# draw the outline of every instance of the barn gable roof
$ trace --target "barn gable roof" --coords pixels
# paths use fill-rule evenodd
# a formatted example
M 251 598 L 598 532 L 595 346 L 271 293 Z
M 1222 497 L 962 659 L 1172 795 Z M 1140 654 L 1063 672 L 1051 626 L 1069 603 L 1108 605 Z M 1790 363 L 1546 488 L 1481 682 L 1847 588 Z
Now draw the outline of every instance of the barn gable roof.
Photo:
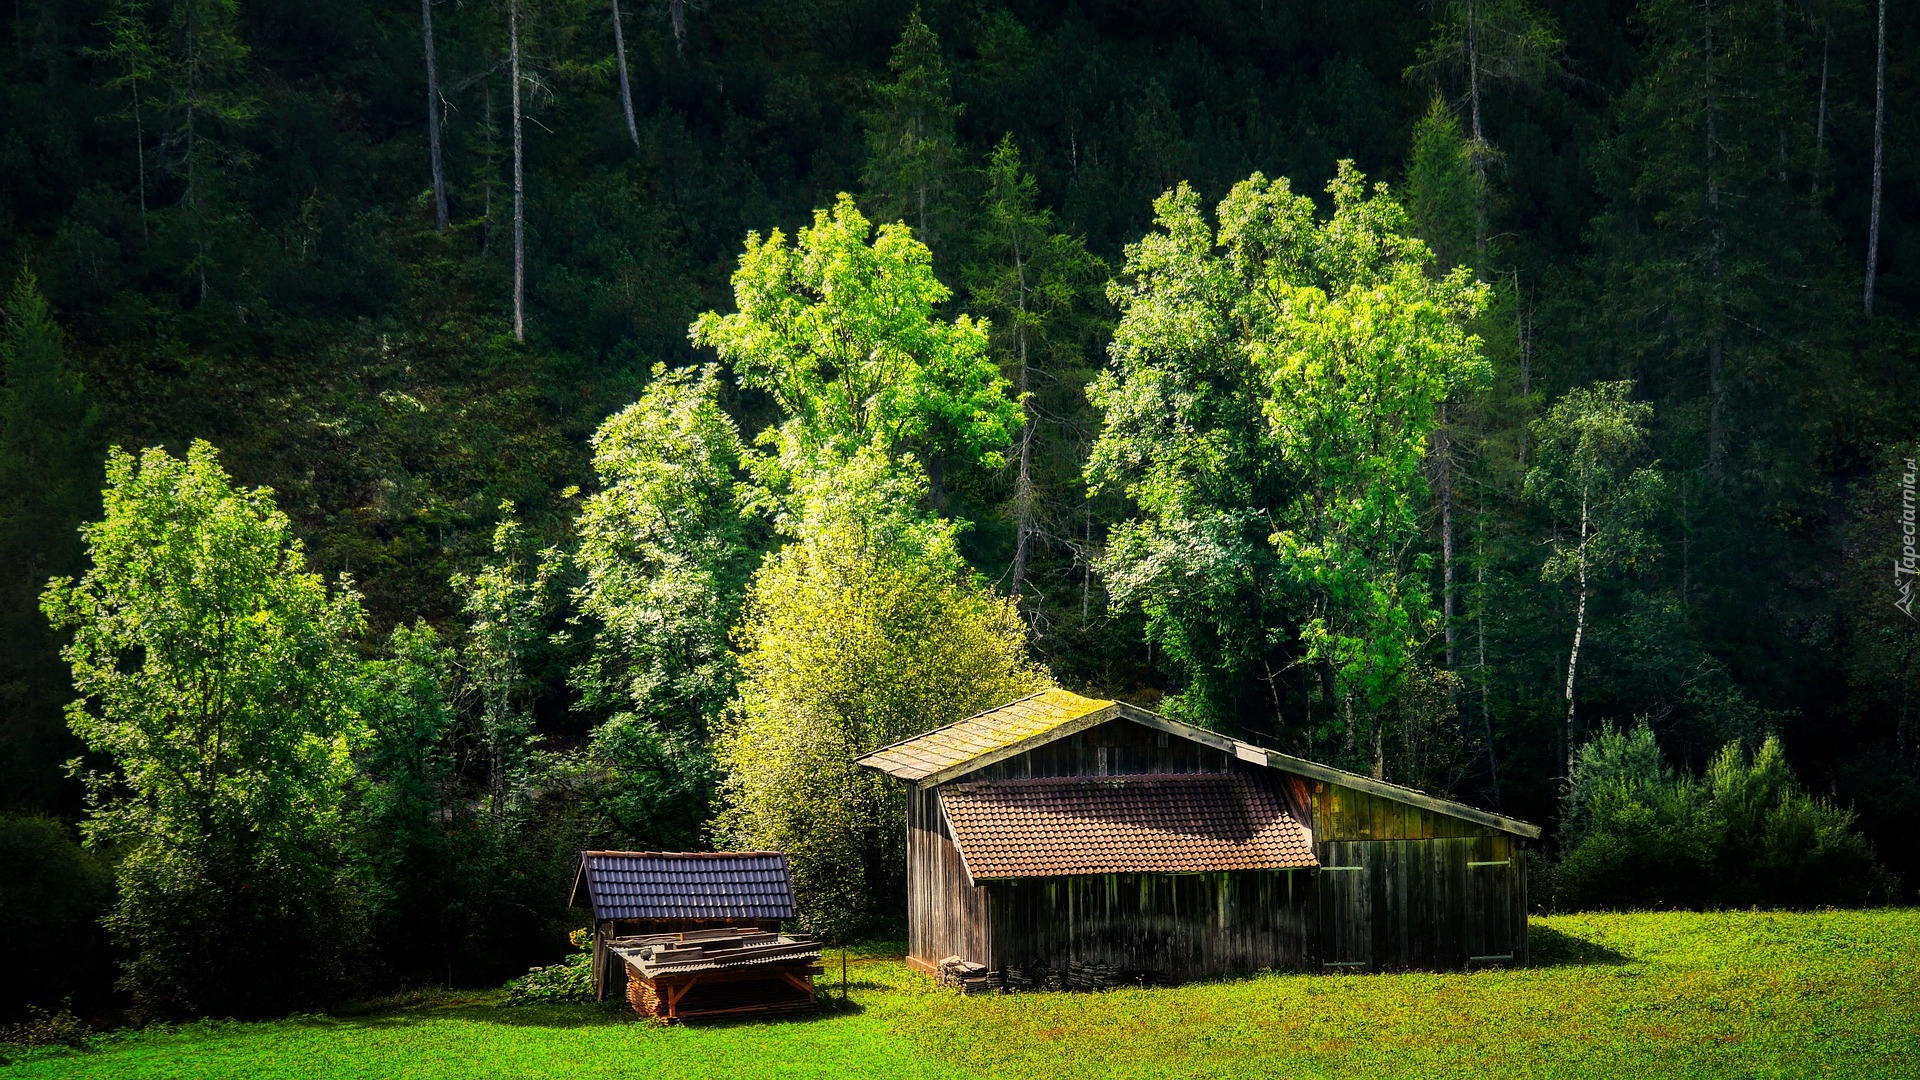
M 1310 834 L 1291 814 L 1270 780 L 1258 774 L 1188 774 L 1076 777 L 961 783 L 940 790 L 940 801 L 969 877 L 974 880 L 1124 873 L 1164 873 L 1317 867 Z
M 1035 694 L 921 735 L 883 747 L 857 760 L 859 764 L 924 787 L 938 786 L 1045 744 L 1120 717 L 1228 753 L 1237 759 L 1353 789 L 1535 840 L 1542 834 L 1539 826 L 1276 751 L 1176 721 L 1129 703 L 1087 698 L 1055 688 Z
M 919 781 L 1010 746 L 1022 745 L 1059 731 L 1069 725 L 1075 731 L 1112 717 L 1117 703 L 1107 700 L 1089 699 L 1061 689 L 1048 689 L 1026 696 L 910 739 L 889 745 L 864 756 L 856 762 L 905 780 Z
M 785 854 L 777 852 L 736 852 L 716 853 L 583 851 L 570 902 L 575 906 L 591 906 L 594 921 L 642 919 L 756 920 L 795 918 L 796 911 Z

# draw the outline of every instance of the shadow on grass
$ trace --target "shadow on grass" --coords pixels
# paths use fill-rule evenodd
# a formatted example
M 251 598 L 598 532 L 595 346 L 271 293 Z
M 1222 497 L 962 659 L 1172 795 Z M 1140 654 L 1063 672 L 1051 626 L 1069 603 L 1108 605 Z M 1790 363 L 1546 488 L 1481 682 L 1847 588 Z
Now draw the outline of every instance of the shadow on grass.
M 1612 966 L 1627 963 L 1629 957 L 1609 947 L 1537 923 L 1530 926 L 1528 940 L 1530 967 L 1537 968 L 1591 966 Z
M 412 1027 L 447 1019 L 509 1027 L 563 1029 L 658 1024 L 635 1014 L 623 1001 L 605 1003 L 506 1005 L 488 1002 L 452 1002 L 437 1006 L 405 1008 L 374 1014 L 301 1017 L 296 1021 L 321 1026 L 354 1027 L 373 1029 Z M 829 1000 L 822 996 L 820 1007 L 806 1012 L 757 1016 L 691 1018 L 682 1022 L 685 1026 L 706 1028 L 761 1024 L 811 1024 L 866 1012 L 866 1007 L 857 1001 L 842 1002 L 836 995 Z M 850 981 L 849 988 L 886 990 L 885 985 Z

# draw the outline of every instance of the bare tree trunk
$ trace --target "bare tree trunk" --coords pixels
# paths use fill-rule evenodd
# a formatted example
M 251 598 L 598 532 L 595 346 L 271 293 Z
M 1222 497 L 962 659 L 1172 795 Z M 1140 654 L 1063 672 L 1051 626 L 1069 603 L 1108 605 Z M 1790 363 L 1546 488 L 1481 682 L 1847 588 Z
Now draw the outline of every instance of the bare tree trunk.
M 445 231 L 450 223 L 442 160 L 442 142 L 440 124 L 440 100 L 432 17 L 432 0 L 421 0 L 424 52 L 428 90 L 428 126 L 431 173 L 435 205 L 436 230 Z
M 1486 640 L 1484 615 L 1485 595 L 1485 568 L 1484 535 L 1476 535 L 1476 590 L 1475 617 L 1478 640 L 1478 652 L 1477 665 L 1484 738 L 1487 750 L 1493 799 L 1496 809 L 1500 804 L 1497 759 L 1490 714 L 1490 689 L 1486 672 Z
M 1583 488 L 1576 622 L 1570 653 L 1565 689 L 1566 709 L 1564 736 L 1565 770 L 1562 781 L 1570 784 L 1574 765 L 1575 701 L 1575 679 L 1584 630 L 1584 619 L 1588 596 L 1588 572 L 1587 549 L 1589 533 L 1589 511 L 1587 491 Z
M 1706 138 L 1705 150 L 1707 191 L 1710 223 L 1709 274 L 1711 293 L 1708 333 L 1709 417 L 1708 475 L 1716 479 L 1722 475 L 1726 438 L 1725 433 L 1723 368 L 1724 353 L 1721 284 L 1721 259 L 1724 236 L 1719 214 L 1720 200 L 1717 169 L 1717 87 L 1714 76 L 1715 40 L 1711 0 L 1702 0 L 1705 46 L 1703 59 L 1705 74 Z
M 634 147 L 639 147 L 636 122 L 631 94 L 627 61 L 624 46 L 623 29 L 618 0 L 610 0 L 614 35 L 619 86 L 625 121 Z
M 516 341 L 525 342 L 524 286 L 525 282 L 524 238 L 524 155 L 520 51 L 518 29 L 518 0 L 511 0 L 509 8 L 510 36 L 510 63 L 512 84 L 513 166 L 513 213 L 514 303 L 513 328 Z
M 1870 317 L 1873 313 L 1879 242 L 1884 154 L 1886 47 L 1886 0 L 1880 0 L 1878 5 L 1874 140 L 1870 219 L 1867 260 L 1863 297 L 1864 311 Z
M 684 0 L 668 0 L 668 11 L 672 30 L 674 37 L 677 58 L 684 61 L 684 44 L 686 33 Z
M 1530 396 L 1532 328 L 1531 317 L 1519 284 L 1519 271 L 1514 271 L 1516 303 L 1516 331 L 1519 356 L 1518 360 L 1520 391 L 1523 401 Z M 1527 425 L 1523 422 L 1519 428 L 1518 464 L 1522 477 L 1526 475 L 1529 445 L 1528 441 L 1529 433 Z
M 1033 530 L 1032 448 L 1035 435 L 1036 419 L 1031 403 L 1027 399 L 1030 382 L 1025 272 L 1024 259 L 1017 228 L 1010 229 L 1018 287 L 1017 301 L 1020 321 L 1016 328 L 1019 360 L 1017 384 L 1024 420 L 1021 432 L 1018 469 L 1015 492 L 1016 536 L 1012 589 L 1016 602 L 1023 595 Z
M 1454 540 L 1452 515 L 1453 503 L 1449 437 L 1446 403 L 1441 403 L 1435 436 L 1438 491 L 1440 505 L 1443 591 L 1443 628 L 1445 647 L 1445 666 L 1450 671 L 1454 670 L 1456 661 Z
M 1831 26 L 1822 21 L 1823 37 L 1822 60 L 1816 122 L 1816 151 L 1813 170 L 1812 196 L 1818 199 L 1824 161 L 1824 135 L 1827 106 L 1827 98 L 1831 36 Z
M 136 131 L 137 181 L 141 224 L 143 240 L 150 238 L 148 220 L 149 212 L 146 181 L 147 169 L 145 164 L 143 115 L 141 109 L 137 75 L 130 80 L 130 86 L 132 93 L 132 109 Z
M 1474 270 L 1477 280 L 1485 280 L 1484 273 L 1488 229 L 1486 189 L 1486 141 L 1483 129 L 1478 42 L 1477 0 L 1469 0 L 1467 12 L 1467 42 L 1472 136 L 1471 159 L 1475 175 L 1476 253 Z
M 489 83 L 484 89 L 483 107 L 484 111 L 484 129 L 486 136 L 486 168 L 483 173 L 483 222 L 480 253 L 484 256 L 489 252 L 494 223 L 492 197 L 497 176 L 496 138 L 497 134 L 492 107 L 491 87 Z
M 1084 545 L 1082 557 L 1083 565 L 1083 581 L 1081 614 L 1083 625 L 1090 617 L 1090 590 L 1092 553 L 1091 536 L 1091 503 L 1087 500 L 1084 504 Z

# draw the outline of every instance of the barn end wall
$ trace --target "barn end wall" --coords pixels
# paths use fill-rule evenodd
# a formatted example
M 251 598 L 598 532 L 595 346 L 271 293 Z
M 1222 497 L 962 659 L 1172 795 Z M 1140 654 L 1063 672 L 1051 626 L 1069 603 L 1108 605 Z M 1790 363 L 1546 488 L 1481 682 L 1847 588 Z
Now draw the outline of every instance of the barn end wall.
M 970 884 L 959 850 L 946 824 L 938 800 L 938 789 L 911 788 L 908 792 L 908 956 L 930 966 L 953 954 L 979 963 L 989 963 L 986 888 Z

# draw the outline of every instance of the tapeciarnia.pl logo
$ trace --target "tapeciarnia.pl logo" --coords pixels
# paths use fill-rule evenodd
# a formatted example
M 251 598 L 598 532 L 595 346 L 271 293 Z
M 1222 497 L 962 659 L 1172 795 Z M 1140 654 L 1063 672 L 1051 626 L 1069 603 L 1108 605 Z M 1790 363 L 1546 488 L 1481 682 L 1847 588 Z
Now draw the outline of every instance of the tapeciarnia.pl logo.
M 1900 594 L 1895 606 L 1911 618 L 1920 619 L 1914 612 L 1914 581 L 1916 573 L 1920 573 L 1920 552 L 1916 552 L 1916 479 L 1920 474 L 1915 458 L 1905 458 L 1901 481 L 1902 489 L 1901 529 L 1902 536 L 1901 555 L 1894 566 L 1896 590 Z

